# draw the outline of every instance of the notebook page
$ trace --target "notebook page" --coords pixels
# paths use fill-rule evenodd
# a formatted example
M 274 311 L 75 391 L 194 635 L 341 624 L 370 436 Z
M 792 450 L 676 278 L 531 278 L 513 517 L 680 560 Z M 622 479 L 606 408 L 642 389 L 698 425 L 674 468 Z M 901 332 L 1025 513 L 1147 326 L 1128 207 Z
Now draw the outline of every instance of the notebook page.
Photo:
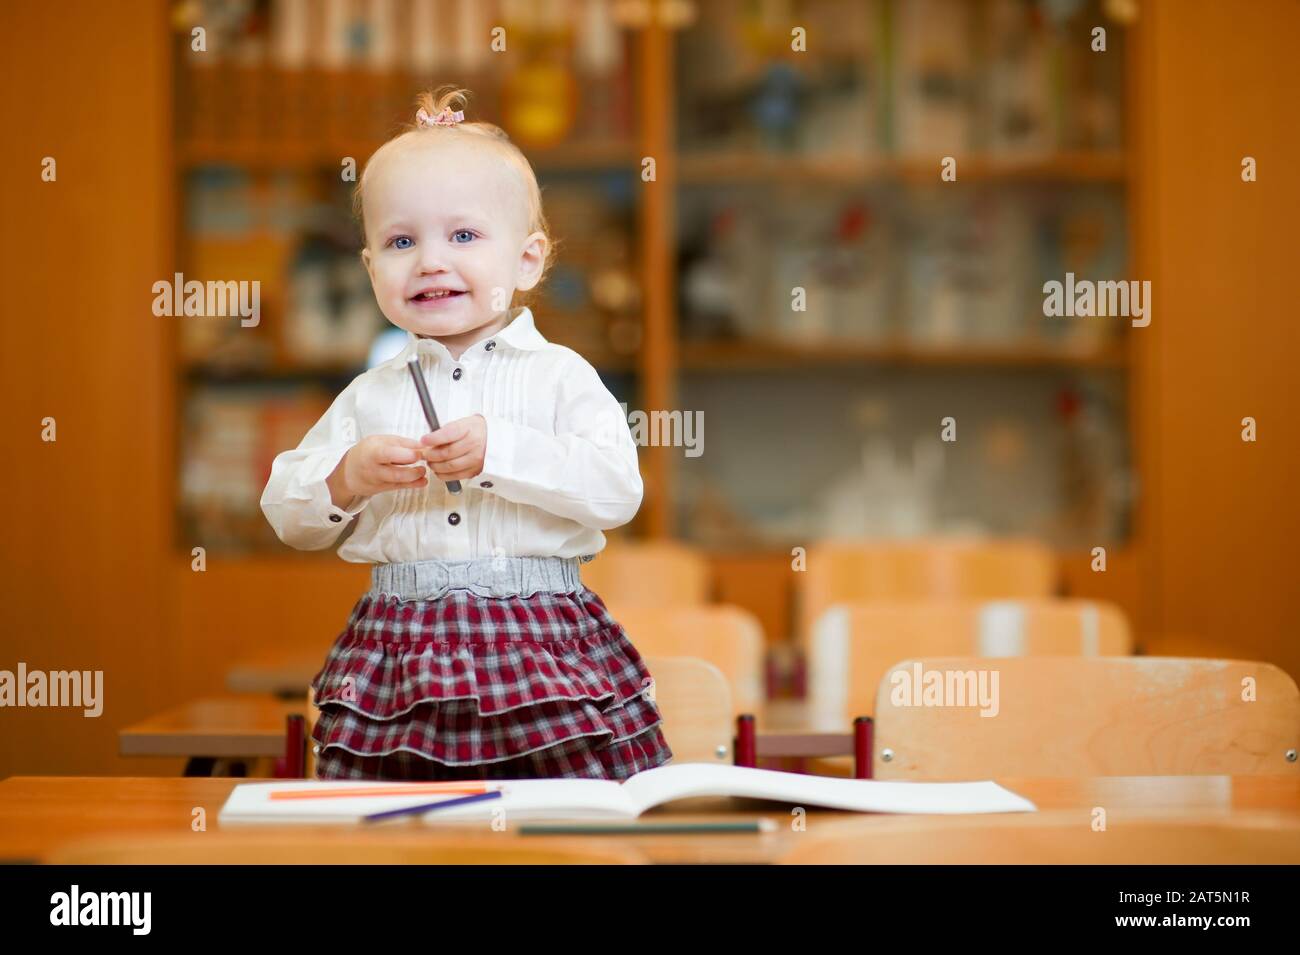
M 637 813 L 677 799 L 705 796 L 734 796 L 776 800 L 795 804 L 868 812 L 926 814 L 952 814 L 1038 811 L 1032 802 L 990 781 L 964 782 L 912 782 L 846 779 L 706 763 L 667 764 L 635 775 L 621 784 Z
M 403 788 L 404 784 L 361 781 L 327 781 L 287 780 L 273 783 L 245 783 L 236 786 L 218 815 L 219 826 L 265 823 L 290 824 L 354 823 L 371 814 L 438 801 L 439 794 L 419 791 L 419 784 L 405 784 L 413 790 L 409 795 L 360 795 L 376 788 Z M 502 798 L 432 811 L 423 817 L 427 822 L 475 820 L 491 820 L 504 809 L 507 820 L 540 818 L 563 820 L 595 818 L 626 819 L 635 814 L 619 783 L 606 780 L 568 779 L 560 780 L 489 780 L 489 787 L 503 789 Z M 325 798 L 276 800 L 269 797 L 272 792 L 307 791 L 332 793 Z M 335 795 L 356 789 L 358 796 Z
M 504 811 L 507 824 L 517 820 L 553 820 L 557 821 L 616 820 L 634 818 L 637 812 L 619 782 L 590 779 L 528 779 L 500 781 L 505 791 L 501 799 L 455 807 L 429 813 L 424 818 L 427 823 L 435 824 L 443 820 L 492 819 L 494 814 Z

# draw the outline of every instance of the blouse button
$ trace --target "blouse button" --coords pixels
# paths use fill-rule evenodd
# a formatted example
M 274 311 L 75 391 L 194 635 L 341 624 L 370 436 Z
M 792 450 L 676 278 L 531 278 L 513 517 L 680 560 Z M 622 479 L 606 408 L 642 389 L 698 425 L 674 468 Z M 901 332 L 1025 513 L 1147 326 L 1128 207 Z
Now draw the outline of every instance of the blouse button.
M 496 345 L 495 341 L 489 340 L 485 346 L 485 350 L 489 351 L 495 349 Z
M 453 525 L 457 525 L 460 521 L 460 517 L 458 513 L 452 511 L 448 516 L 448 522 Z
M 453 370 L 452 377 L 455 380 L 459 380 L 462 376 L 462 369 L 459 367 Z
M 340 515 L 334 514 L 329 515 L 329 520 L 332 522 L 341 522 L 342 519 Z
M 489 488 L 493 486 L 492 481 L 484 481 L 479 485 L 484 488 Z

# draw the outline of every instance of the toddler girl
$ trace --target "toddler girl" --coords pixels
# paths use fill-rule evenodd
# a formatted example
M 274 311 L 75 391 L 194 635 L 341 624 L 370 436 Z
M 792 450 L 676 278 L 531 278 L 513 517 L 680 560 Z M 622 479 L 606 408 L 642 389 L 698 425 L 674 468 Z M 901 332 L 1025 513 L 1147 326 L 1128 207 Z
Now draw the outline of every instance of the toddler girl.
M 636 450 L 620 406 L 582 356 L 541 336 L 529 307 L 510 307 L 516 292 L 535 288 L 546 272 L 552 250 L 534 171 L 500 128 L 464 120 L 462 91 L 448 88 L 421 97 L 416 123 L 371 155 L 354 195 L 366 243 L 361 253 L 382 313 L 409 334 L 404 351 L 351 381 L 296 449 L 277 455 L 260 506 L 281 540 L 297 549 L 324 550 L 352 529 L 337 553 L 346 560 L 373 564 L 370 590 L 360 598 L 312 684 L 320 714 L 313 733 L 319 778 L 419 780 L 554 777 L 625 778 L 671 759 L 643 659 L 598 596 L 581 583 L 578 566 L 604 548 L 603 531 L 631 521 L 644 494 Z M 406 363 L 415 357 L 425 378 L 442 427 L 430 434 Z

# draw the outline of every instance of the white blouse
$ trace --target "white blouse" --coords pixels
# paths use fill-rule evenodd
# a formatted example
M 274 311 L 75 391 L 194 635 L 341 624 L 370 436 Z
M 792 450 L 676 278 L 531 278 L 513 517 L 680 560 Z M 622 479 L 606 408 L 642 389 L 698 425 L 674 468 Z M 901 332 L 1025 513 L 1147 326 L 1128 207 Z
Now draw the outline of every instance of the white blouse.
M 473 344 L 456 360 L 441 342 L 409 333 L 407 347 L 398 355 L 356 377 L 294 449 L 277 455 L 260 504 L 282 542 L 302 550 L 331 548 L 352 520 L 356 527 L 337 552 L 344 561 L 369 563 L 504 556 L 581 556 L 598 554 L 606 542 L 601 530 L 625 524 L 635 516 L 644 495 L 636 448 L 624 412 L 591 365 L 573 350 L 547 341 L 535 327 L 531 311 L 524 306 L 498 334 Z M 441 425 L 480 412 L 487 422 L 483 472 L 461 482 L 462 492 L 453 495 L 430 469 L 427 487 L 396 490 L 354 500 L 348 510 L 334 505 L 325 482 L 345 453 L 362 437 L 388 433 L 417 440 L 429 431 L 407 363 L 417 353 Z

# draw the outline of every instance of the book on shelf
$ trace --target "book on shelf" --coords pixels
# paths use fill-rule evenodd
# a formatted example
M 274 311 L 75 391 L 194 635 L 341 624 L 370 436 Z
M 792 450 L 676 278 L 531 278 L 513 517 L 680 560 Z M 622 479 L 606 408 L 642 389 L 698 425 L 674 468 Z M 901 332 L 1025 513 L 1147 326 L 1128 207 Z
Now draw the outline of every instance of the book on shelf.
M 233 526 L 257 526 L 260 519 L 259 501 L 276 455 L 295 447 L 326 410 L 330 399 L 318 389 L 309 388 L 276 394 L 256 386 L 224 386 L 220 388 L 197 387 L 186 405 L 182 443 L 181 507 L 189 516 L 193 529 L 208 542 L 229 542 Z

